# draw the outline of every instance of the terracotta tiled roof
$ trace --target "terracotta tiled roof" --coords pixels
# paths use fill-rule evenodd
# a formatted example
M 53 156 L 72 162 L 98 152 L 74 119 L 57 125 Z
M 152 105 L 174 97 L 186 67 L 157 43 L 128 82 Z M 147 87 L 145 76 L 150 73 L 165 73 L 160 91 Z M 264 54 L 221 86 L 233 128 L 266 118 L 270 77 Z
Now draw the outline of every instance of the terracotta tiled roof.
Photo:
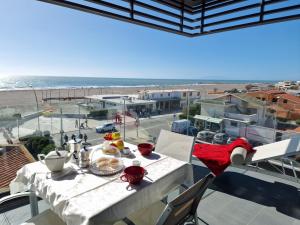
M 300 133 L 300 126 L 296 128 L 295 127 L 294 131 Z
M 290 94 L 279 94 L 281 95 L 277 95 L 281 98 L 286 99 L 294 102 L 298 104 L 300 104 L 300 98 Z
M 259 91 L 255 91 L 248 94 L 284 94 L 285 92 L 279 90 L 273 89 L 272 90 L 268 90 L 262 91 L 264 90 Z
M 267 94 L 283 94 L 286 92 L 278 90 L 274 89 L 276 90 L 272 89 L 274 90 L 268 90 L 264 92 Z
M 16 176 L 16 172 L 25 165 L 27 164 L 35 161 L 31 154 L 28 151 L 24 146 L 14 146 L 10 145 L 12 146 L 8 146 L 0 147 L 4 149 L 0 152 L 0 192 L 7 191 L 10 183 L 15 177 Z
M 273 105 L 268 106 L 268 108 L 272 109 L 279 112 L 280 111 L 289 111 L 289 110 L 282 107 L 278 105 L 273 104 Z

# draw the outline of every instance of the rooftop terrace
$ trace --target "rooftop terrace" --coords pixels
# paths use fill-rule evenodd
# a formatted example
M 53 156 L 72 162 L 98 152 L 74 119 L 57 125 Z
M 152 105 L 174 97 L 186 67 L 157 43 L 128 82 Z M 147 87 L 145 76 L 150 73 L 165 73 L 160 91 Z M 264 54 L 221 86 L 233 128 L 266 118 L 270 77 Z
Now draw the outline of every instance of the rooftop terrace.
M 233 167 L 229 167 L 223 174 L 216 178 L 213 184 L 205 193 L 198 207 L 199 224 L 210 225 L 219 225 L 223 224 L 238 225 L 258 225 L 265 224 L 280 225 L 285 224 L 300 225 L 300 184 L 283 179 L 243 169 Z M 0 221 L 1 225 L 16 225 L 28 218 L 29 218 L 29 208 L 24 206 L 12 210 L 8 210 L 4 208 L 0 209 Z M 205 176 L 210 171 L 198 160 L 193 160 L 194 175 L 194 179 L 198 180 Z M 39 201 L 41 211 L 48 207 L 44 201 Z

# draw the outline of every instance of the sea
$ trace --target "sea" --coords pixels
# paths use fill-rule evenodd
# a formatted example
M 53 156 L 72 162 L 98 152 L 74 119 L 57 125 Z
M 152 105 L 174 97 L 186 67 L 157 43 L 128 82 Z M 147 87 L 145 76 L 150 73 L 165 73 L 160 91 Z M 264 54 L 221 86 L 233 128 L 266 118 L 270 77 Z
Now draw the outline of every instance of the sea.
M 153 79 L 131 78 L 117 78 L 95 77 L 81 77 L 59 76 L 13 76 L 9 77 L 0 77 L 0 90 L 21 89 L 27 89 L 31 86 L 38 89 L 42 89 L 47 88 L 51 89 L 64 88 L 96 87 L 135 87 L 160 86 L 183 85 L 215 84 L 222 83 L 228 84 L 255 83 L 274 83 L 277 81 L 261 80 L 219 80 L 197 79 Z

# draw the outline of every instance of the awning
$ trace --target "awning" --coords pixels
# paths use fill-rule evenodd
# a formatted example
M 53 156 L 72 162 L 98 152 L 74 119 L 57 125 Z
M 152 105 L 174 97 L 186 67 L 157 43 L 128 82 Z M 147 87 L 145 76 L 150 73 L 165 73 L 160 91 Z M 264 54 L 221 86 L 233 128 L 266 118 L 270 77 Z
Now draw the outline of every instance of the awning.
M 256 0 L 252 1 L 236 0 L 228 0 L 224 1 L 216 0 L 157 0 L 127 0 L 119 1 L 97 0 L 38 0 L 45 2 L 82 11 L 96 15 L 107 17 L 131 23 L 190 37 L 194 37 L 250 27 L 292 20 L 300 19 L 300 4 L 295 1 L 269 0 Z
M 223 119 L 211 117 L 202 115 L 196 115 L 195 114 L 194 119 L 203 120 L 208 122 L 220 124 L 223 120 Z

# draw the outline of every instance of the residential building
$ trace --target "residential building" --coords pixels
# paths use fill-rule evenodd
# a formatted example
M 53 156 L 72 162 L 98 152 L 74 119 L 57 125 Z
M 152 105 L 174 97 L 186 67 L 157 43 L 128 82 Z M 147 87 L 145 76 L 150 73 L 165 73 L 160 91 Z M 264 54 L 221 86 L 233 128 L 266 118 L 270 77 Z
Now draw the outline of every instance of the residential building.
M 178 110 L 187 107 L 187 102 L 193 103 L 196 99 L 200 99 L 201 95 L 200 91 L 189 89 L 176 89 L 172 90 L 144 90 L 139 92 L 139 98 L 145 100 L 155 100 L 156 102 L 156 106 L 157 110 L 164 111 L 169 111 Z
M 286 93 L 293 95 L 293 96 L 300 97 L 300 88 L 297 90 L 287 90 Z M 299 85 L 300 87 L 300 84 Z
M 264 91 L 263 90 L 252 92 L 250 92 L 247 94 L 258 99 L 262 101 L 266 101 L 266 103 L 270 103 L 275 102 L 275 103 L 277 102 L 277 98 L 276 97 L 281 94 L 285 94 L 285 92 L 281 90 L 280 90 L 272 89 L 274 90 L 270 90 Z
M 280 90 L 282 90 L 287 91 L 285 90 L 296 88 L 294 87 L 298 84 L 294 81 L 283 81 L 276 83 L 275 86 L 277 88 Z
M 270 90 L 268 91 L 260 91 L 248 93 L 246 93 L 250 96 L 257 98 L 257 99 L 265 102 L 268 107 L 269 108 L 273 110 L 274 110 L 274 114 L 277 118 L 281 118 L 291 120 L 295 120 L 300 118 L 300 98 L 282 91 L 278 90 Z
M 237 94 L 229 94 L 213 99 L 200 101 L 201 105 L 201 115 L 209 116 L 213 117 L 222 118 L 227 118 L 229 119 L 245 121 L 250 123 L 254 123 L 260 125 L 264 125 L 269 124 L 270 115 L 267 111 L 264 103 L 254 98 L 250 97 L 243 93 L 239 93 Z
M 156 101 L 143 99 L 138 98 L 138 95 L 95 95 L 91 96 L 87 96 L 85 97 L 91 101 L 89 102 L 96 106 L 100 109 L 117 109 L 115 110 L 123 111 L 125 106 L 125 111 L 130 114 L 141 116 L 145 116 L 152 113 L 152 112 L 156 111 Z
M 195 115 L 195 126 L 199 128 L 200 130 L 207 129 L 217 132 L 225 132 L 232 136 L 241 136 L 246 137 L 253 141 L 263 143 L 271 143 L 276 139 L 277 131 L 273 131 L 276 126 L 276 120 L 274 120 L 273 114 L 269 112 L 263 102 L 240 92 L 239 94 L 230 94 L 214 99 L 200 101 L 201 105 L 201 115 Z

